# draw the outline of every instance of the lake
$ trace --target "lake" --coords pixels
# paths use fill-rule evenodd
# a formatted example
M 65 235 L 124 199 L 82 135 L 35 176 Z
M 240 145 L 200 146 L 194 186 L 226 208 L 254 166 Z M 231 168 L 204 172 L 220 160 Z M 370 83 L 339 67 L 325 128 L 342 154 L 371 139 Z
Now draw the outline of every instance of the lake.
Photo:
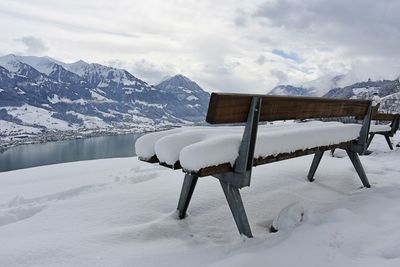
M 127 134 L 125 135 L 107 136 L 79 139 L 45 143 L 41 144 L 36 144 L 22 145 L 8 149 L 0 153 L 0 172 L 14 170 L 24 168 L 53 164 L 67 162 L 106 158 L 123 157 L 135 156 L 134 142 L 143 134 Z

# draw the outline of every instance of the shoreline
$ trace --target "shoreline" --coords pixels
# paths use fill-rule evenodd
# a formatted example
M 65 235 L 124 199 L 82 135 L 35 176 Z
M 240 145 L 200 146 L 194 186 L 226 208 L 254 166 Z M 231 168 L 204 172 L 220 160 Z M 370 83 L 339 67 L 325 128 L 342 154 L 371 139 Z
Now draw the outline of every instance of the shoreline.
M 105 136 L 113 136 L 131 134 L 142 134 L 150 132 L 157 131 L 167 130 L 173 128 L 180 127 L 183 125 L 174 125 L 172 126 L 164 127 L 156 128 L 158 127 L 150 128 L 140 128 L 118 129 L 101 129 L 81 131 L 47 131 L 42 133 L 29 136 L 29 134 L 20 135 L 12 136 L 8 136 L 11 140 L 0 143 L 0 154 L 12 148 L 23 145 L 36 144 L 40 144 L 52 142 L 66 141 L 70 140 L 92 138 L 100 137 Z

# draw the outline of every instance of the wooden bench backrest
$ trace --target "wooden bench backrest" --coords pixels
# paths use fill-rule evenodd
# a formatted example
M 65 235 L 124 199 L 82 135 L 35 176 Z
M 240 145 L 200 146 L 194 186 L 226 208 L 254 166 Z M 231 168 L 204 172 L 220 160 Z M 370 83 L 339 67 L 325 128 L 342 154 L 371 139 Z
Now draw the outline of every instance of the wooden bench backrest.
M 212 93 L 208 110 L 206 121 L 211 124 L 234 123 L 246 122 L 253 95 L 262 97 L 262 104 L 261 108 L 260 121 L 268 121 L 283 120 L 317 118 L 340 117 L 354 116 L 357 117 L 364 117 L 367 112 L 369 105 L 371 101 L 367 100 L 360 100 L 336 99 L 312 97 L 273 96 L 242 94 Z
M 394 121 L 398 119 L 400 115 L 398 114 L 391 114 L 381 113 L 377 113 L 372 115 L 372 120 L 389 121 Z

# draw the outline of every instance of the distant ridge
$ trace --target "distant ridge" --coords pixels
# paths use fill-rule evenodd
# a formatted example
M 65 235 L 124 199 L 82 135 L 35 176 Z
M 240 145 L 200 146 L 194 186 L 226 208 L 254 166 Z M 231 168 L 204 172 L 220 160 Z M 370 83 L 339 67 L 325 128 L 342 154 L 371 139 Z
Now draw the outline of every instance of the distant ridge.
M 322 77 L 315 80 L 310 81 L 294 85 L 279 85 L 271 90 L 270 95 L 286 95 L 309 96 L 322 96 L 330 90 L 334 88 L 346 86 L 354 83 L 358 81 L 358 78 L 354 74 L 351 73 L 347 74 L 339 74 L 327 75 Z
M 380 110 L 383 112 L 400 113 L 400 85 L 399 78 L 392 80 L 380 80 L 374 81 L 370 79 L 366 81 L 359 81 L 354 74 L 350 73 L 351 74 L 330 75 L 311 81 L 295 85 L 280 85 L 274 88 L 269 94 L 272 95 L 282 95 L 305 96 L 319 96 L 331 98 L 372 99 L 373 94 L 378 94 L 381 98 Z

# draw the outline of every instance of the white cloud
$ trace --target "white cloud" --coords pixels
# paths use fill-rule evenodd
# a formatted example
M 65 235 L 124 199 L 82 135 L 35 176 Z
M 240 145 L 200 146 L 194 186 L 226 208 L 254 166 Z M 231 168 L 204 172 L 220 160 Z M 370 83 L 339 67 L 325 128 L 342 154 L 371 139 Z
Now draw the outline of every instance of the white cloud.
M 152 84 L 169 74 L 184 73 L 209 90 L 231 91 L 266 92 L 278 83 L 296 83 L 315 78 L 333 72 L 345 72 L 355 68 L 359 74 L 376 73 L 380 76 L 400 74 L 398 48 L 400 41 L 400 20 L 396 13 L 400 8 L 400 1 L 383 1 L 361 0 L 348 1 L 308 0 L 251 0 L 247 1 L 225 0 L 218 1 L 178 0 L 165 1 L 159 0 L 124 0 L 110 2 L 105 0 L 37 0 L 33 2 L 26 0 L 2 0 L 0 4 L 0 22 L 2 29 L 0 40 L 0 52 L 5 53 L 20 53 L 45 54 L 64 61 L 75 61 L 80 59 L 123 67 Z M 284 57 L 285 53 L 300 60 L 292 60 Z M 280 56 L 276 51 L 283 51 Z M 20 44 L 15 45 L 16 38 Z
M 172 76 L 176 74 L 175 67 L 171 64 L 163 66 L 157 65 L 148 61 L 144 59 L 135 62 L 132 66 L 128 66 L 128 70 L 147 82 L 153 85 L 155 85 L 166 78 Z
M 15 39 L 17 40 L 15 41 L 20 42 L 26 47 L 25 52 L 27 54 L 35 55 L 39 53 L 39 54 L 47 51 L 48 49 L 44 42 L 39 38 L 32 36 L 25 36 L 23 37 Z

